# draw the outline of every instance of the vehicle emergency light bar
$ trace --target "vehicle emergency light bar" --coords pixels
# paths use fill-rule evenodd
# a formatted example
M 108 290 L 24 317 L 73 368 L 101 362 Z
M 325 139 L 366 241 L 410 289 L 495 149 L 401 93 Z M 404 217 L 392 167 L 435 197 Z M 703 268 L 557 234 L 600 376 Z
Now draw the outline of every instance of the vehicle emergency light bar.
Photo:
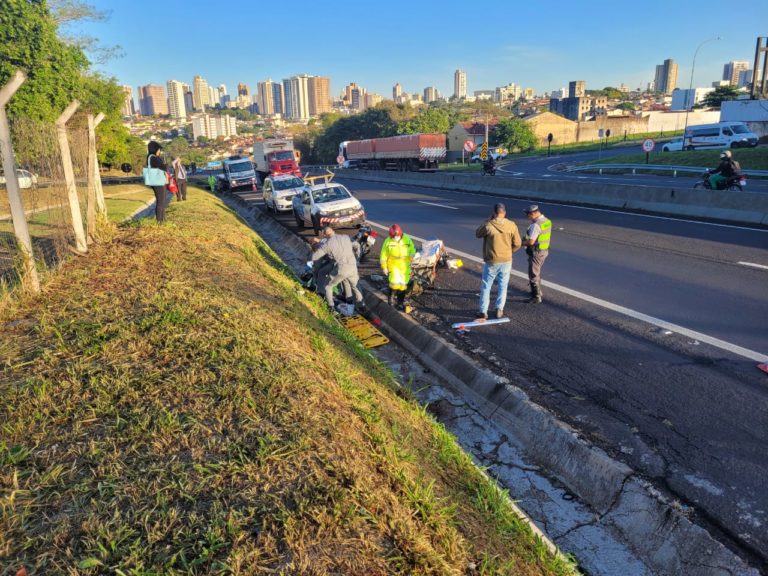
M 325 174 L 319 175 L 309 176 L 308 174 L 303 177 L 305 183 L 310 185 L 314 185 L 316 180 L 324 180 L 324 183 L 330 183 L 335 175 L 336 174 L 330 171 L 328 169 Z

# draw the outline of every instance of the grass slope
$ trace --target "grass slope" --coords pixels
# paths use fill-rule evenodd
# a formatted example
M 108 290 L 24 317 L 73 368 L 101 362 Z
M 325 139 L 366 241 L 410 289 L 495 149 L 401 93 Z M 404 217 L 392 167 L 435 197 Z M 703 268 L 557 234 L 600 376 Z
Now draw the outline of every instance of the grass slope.
M 452 438 L 394 383 L 392 374 L 361 347 L 327 315 L 318 297 L 301 294 L 282 264 L 257 235 L 213 197 L 192 188 L 189 202 L 171 205 L 167 226 L 146 221 L 117 230 L 109 244 L 95 245 L 87 258 L 69 260 L 45 287 L 42 297 L 8 301 L 0 312 L 0 557 L 0 575 L 14 574 L 24 566 L 30 575 L 321 574 L 377 575 L 390 574 L 574 574 L 573 564 L 551 554 L 514 512 L 504 494 L 485 478 Z
M 723 150 L 700 150 L 661 153 L 659 146 L 656 151 L 650 154 L 649 160 L 650 164 L 681 166 L 710 167 L 715 168 L 719 163 L 719 157 Z M 762 146 L 755 148 L 749 148 L 732 150 L 734 158 L 738 161 L 744 170 L 768 170 L 768 146 Z M 615 156 L 589 162 L 595 164 L 608 164 L 612 163 L 625 164 L 645 164 L 645 153 Z

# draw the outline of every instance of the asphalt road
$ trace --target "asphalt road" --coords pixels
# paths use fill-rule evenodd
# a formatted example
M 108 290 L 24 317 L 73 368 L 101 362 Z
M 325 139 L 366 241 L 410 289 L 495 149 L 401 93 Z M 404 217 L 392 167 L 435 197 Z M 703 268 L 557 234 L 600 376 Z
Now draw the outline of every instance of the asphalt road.
M 455 273 L 441 269 L 437 289 L 414 298 L 415 318 L 521 388 L 595 444 L 641 473 L 694 517 L 743 551 L 748 550 L 756 564 L 768 564 L 768 376 L 755 368 L 758 361 L 740 355 L 740 346 L 768 359 L 768 338 L 764 325 L 768 317 L 768 232 L 564 206 L 542 205 L 554 224 L 552 252 L 544 268 L 544 279 L 596 298 L 596 302 L 546 287 L 544 305 L 525 305 L 527 280 L 513 276 L 505 312 L 513 320 L 507 324 L 484 327 L 460 336 L 449 328 L 452 323 L 471 319 L 476 311 L 481 266 L 472 258 L 481 254 L 481 244 L 473 235 L 497 198 L 349 180 L 347 185 L 365 205 L 370 221 L 386 226 L 397 221 L 408 233 L 420 237 L 439 236 L 451 248 L 467 254 L 464 268 Z M 666 330 L 655 323 L 607 308 L 604 300 L 716 338 L 723 345 L 714 347 L 684 332 Z M 511 217 L 523 226 L 523 202 L 504 199 Z M 297 230 L 289 212 L 277 220 L 306 238 L 311 230 Z M 360 272 L 364 276 L 378 271 L 374 257 Z M 525 254 L 515 256 L 514 270 L 525 270 Z M 744 266 L 739 261 L 762 265 L 767 269 Z M 256 203 L 260 194 L 246 193 Z

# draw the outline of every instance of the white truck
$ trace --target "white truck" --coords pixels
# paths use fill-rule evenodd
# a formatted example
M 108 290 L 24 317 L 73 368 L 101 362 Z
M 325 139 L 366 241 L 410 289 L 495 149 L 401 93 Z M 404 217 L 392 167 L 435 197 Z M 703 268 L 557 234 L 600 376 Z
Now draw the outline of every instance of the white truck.
M 292 138 L 269 138 L 271 139 L 258 140 L 254 142 L 253 150 L 254 164 L 262 182 L 269 175 L 275 176 L 288 174 L 301 177 L 301 175 Z
M 255 192 L 257 184 L 256 175 L 253 164 L 249 159 L 238 156 L 233 156 L 222 161 L 222 174 L 217 177 L 217 187 L 220 192 L 229 191 L 233 191 L 239 188 L 249 187 Z

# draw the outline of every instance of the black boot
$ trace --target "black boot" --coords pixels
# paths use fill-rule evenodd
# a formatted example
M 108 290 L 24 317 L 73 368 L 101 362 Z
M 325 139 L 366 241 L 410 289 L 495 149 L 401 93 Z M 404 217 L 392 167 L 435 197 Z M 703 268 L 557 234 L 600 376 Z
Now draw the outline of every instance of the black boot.
M 541 290 L 539 284 L 534 283 L 530 283 L 531 292 L 532 296 L 528 299 L 527 303 L 533 303 L 537 304 L 542 302 L 542 295 Z

